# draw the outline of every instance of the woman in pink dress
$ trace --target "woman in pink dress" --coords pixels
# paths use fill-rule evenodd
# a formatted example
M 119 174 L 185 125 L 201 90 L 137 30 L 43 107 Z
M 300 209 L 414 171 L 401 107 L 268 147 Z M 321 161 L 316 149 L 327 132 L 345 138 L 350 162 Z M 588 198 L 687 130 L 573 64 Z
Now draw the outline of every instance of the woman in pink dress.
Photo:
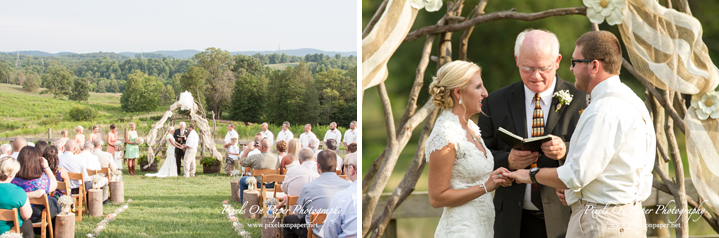
M 89 142 L 94 142 L 95 139 L 100 139 L 101 141 L 101 134 L 99 132 L 99 125 L 95 124 L 97 125 L 93 125 L 92 129 L 92 133 L 90 135 L 88 139 Z
M 108 144 L 107 148 L 107 152 L 113 155 L 114 157 L 114 152 L 118 149 L 116 148 L 115 147 L 115 143 L 118 139 L 117 128 L 115 125 L 116 124 L 111 124 L 110 127 L 110 132 L 108 132 L 107 138 L 106 140 Z
M 75 135 L 75 140 L 78 144 L 79 145 L 84 145 L 86 139 L 83 133 L 83 127 L 81 126 L 77 126 L 75 129 L 77 133 L 76 137 Z

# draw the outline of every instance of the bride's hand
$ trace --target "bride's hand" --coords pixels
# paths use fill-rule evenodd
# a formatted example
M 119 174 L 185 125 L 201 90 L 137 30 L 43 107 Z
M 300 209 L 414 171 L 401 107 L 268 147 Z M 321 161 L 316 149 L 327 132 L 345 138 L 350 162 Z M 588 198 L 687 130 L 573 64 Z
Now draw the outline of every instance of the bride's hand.
M 512 180 L 511 182 L 507 177 L 502 174 L 506 173 L 510 173 L 508 172 L 510 171 L 505 168 L 501 167 L 491 173 L 490 177 L 485 184 L 485 188 L 486 187 L 488 192 L 491 192 L 495 190 L 501 185 L 506 187 L 507 186 L 511 185 Z

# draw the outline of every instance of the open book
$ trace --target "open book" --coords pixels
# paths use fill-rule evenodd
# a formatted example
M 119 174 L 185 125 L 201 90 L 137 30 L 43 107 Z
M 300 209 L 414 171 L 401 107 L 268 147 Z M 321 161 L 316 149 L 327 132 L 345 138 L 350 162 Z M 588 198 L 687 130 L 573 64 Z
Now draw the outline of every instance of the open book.
M 525 139 L 512 133 L 501 127 L 498 130 L 499 138 L 504 142 L 509 145 L 514 149 L 519 150 L 525 150 L 535 152 L 541 152 L 541 145 L 545 142 L 549 141 L 552 139 L 551 135 L 547 135 Z

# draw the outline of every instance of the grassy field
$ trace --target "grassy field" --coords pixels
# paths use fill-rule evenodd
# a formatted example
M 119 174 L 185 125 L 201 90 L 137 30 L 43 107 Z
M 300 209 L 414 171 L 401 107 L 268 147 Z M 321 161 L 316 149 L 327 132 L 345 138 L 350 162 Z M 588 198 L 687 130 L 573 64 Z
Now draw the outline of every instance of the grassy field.
M 129 175 L 125 167 L 123 177 L 125 193 L 125 201 L 132 199 L 127 210 L 117 216 L 101 233 L 99 237 L 234 237 L 238 236 L 225 215 L 221 213 L 223 209 L 222 202 L 227 199 L 234 208 L 241 208 L 240 203 L 232 203 L 230 183 L 233 179 L 219 173 L 211 174 L 203 174 L 199 160 L 196 177 L 187 179 L 183 177 L 162 178 L 144 177 L 145 172 L 137 171 L 137 175 Z M 83 216 L 83 220 L 76 223 L 75 237 L 83 238 L 94 229 L 103 217 L 95 217 Z M 250 227 L 246 224 L 257 223 L 261 220 L 246 220 L 240 217 L 239 221 L 245 226 L 245 230 L 251 233 L 253 237 L 261 237 L 260 227 Z M 102 208 L 105 216 L 115 211 L 120 205 L 107 204 Z
M 299 62 L 296 62 L 292 63 L 287 63 L 275 64 L 271 64 L 265 65 L 273 69 L 283 70 L 288 66 L 290 66 L 295 67 L 299 65 Z

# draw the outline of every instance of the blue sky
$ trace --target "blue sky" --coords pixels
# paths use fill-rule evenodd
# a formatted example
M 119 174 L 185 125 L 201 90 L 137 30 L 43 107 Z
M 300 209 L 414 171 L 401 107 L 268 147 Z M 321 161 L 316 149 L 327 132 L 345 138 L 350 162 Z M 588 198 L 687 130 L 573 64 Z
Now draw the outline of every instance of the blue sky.
M 37 50 L 51 53 L 66 52 L 86 53 L 93 52 L 149 52 L 161 50 L 181 50 L 186 49 L 203 50 L 208 47 L 216 47 L 230 51 L 259 51 L 283 49 L 313 48 L 328 51 L 358 51 L 357 1 L 340 0 L 299 1 L 295 0 L 223 1 L 140 1 L 134 0 L 112 1 L 41 1 L 3 1 L 0 5 L 0 51 Z

